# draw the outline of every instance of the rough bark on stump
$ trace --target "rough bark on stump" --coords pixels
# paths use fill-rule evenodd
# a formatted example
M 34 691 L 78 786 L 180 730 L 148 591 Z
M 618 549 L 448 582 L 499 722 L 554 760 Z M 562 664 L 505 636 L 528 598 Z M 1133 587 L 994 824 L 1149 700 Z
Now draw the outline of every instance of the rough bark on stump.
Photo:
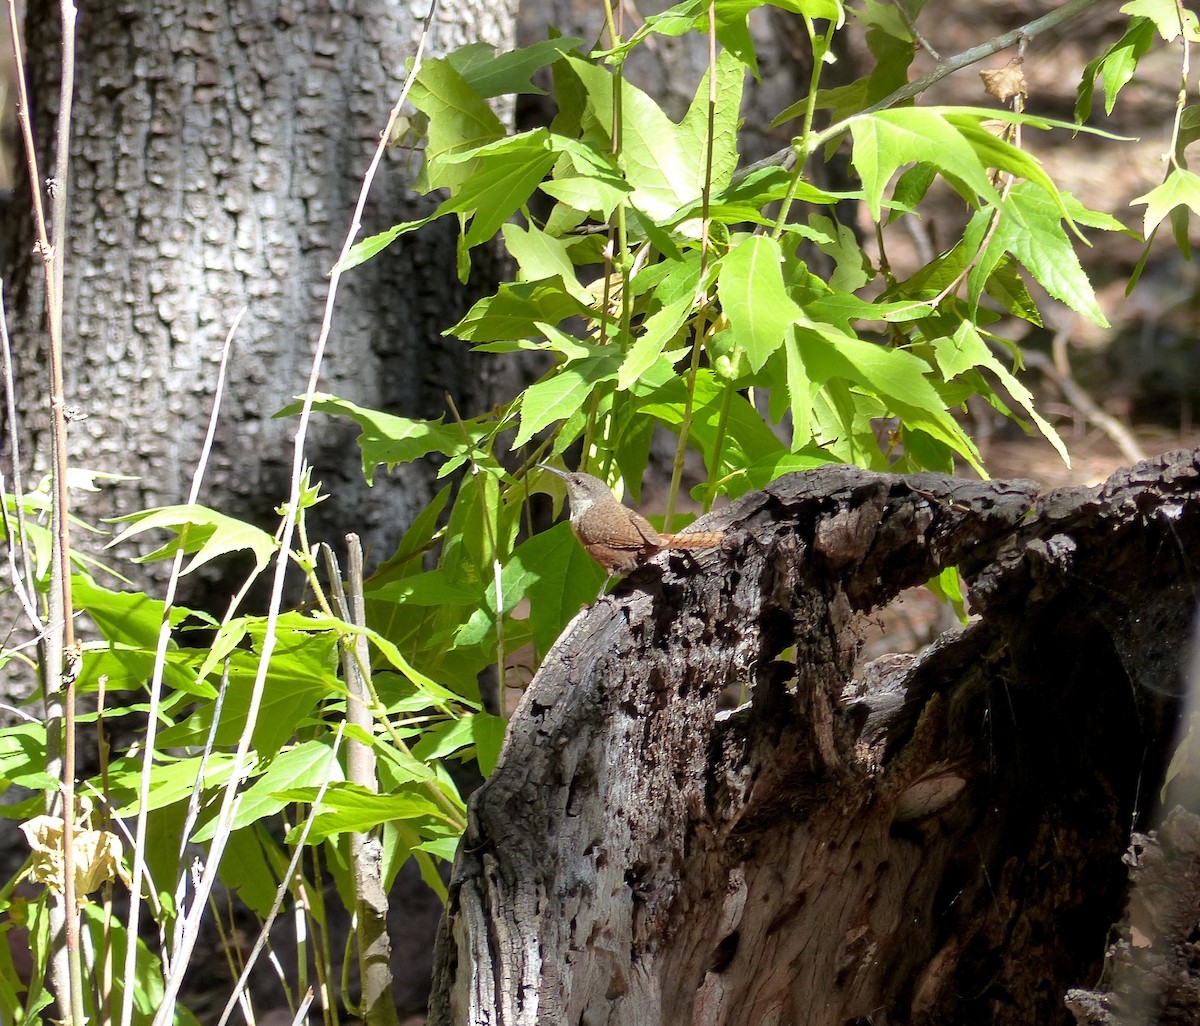
M 431 1023 L 796 1024 L 1070 1023 L 1064 993 L 1097 980 L 1109 927 L 1121 915 L 1127 879 L 1121 857 L 1136 817 L 1151 807 L 1170 745 L 1175 683 L 1194 603 L 1194 553 L 1200 550 L 1200 453 L 1174 453 L 1118 473 L 1103 486 L 1040 494 L 1033 482 L 968 482 L 932 475 L 901 477 L 836 467 L 786 477 L 704 522 L 731 533 L 722 552 L 661 557 L 577 618 L 550 654 L 514 716 L 499 767 L 474 797 L 439 941 Z M 950 565 L 961 568 L 977 620 L 944 635 L 920 657 L 894 655 L 856 666 L 859 633 L 870 612 Z

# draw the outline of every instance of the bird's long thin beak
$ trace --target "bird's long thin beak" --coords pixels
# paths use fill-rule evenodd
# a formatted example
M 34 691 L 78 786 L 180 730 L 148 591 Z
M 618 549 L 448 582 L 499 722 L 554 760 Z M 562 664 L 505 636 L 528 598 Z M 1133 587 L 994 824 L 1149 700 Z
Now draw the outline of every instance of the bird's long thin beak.
M 542 469 L 547 470 L 559 476 L 564 478 L 568 477 L 568 472 L 545 463 L 539 462 L 535 465 Z

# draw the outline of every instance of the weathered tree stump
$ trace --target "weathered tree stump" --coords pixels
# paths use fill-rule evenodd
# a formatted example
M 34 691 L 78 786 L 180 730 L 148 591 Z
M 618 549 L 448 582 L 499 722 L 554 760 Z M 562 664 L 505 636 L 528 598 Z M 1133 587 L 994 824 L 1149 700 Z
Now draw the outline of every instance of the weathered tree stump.
M 1152 813 L 1173 741 L 1180 670 L 1200 579 L 1200 452 L 1177 452 L 1124 469 L 1102 486 L 1041 493 L 1031 481 L 971 482 L 934 475 L 894 476 L 835 466 L 786 477 L 703 522 L 730 535 L 719 552 L 662 555 L 576 619 L 555 647 L 513 717 L 500 765 L 474 797 L 439 941 L 431 1022 L 441 1024 L 990 1024 L 1071 1023 L 1065 992 L 1098 983 L 1110 927 L 1123 913 L 1128 878 L 1122 857 L 1136 822 Z M 974 619 L 915 656 L 893 654 L 859 666 L 860 637 L 872 611 L 954 565 L 967 581 Z

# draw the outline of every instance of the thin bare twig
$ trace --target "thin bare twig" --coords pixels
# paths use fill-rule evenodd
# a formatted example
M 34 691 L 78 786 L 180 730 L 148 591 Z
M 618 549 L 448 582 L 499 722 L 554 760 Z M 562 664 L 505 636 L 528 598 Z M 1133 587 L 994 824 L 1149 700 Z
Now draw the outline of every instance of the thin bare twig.
M 955 72 L 1072 20 L 1105 0 L 1070 0 L 1060 7 L 1016 29 L 996 37 L 989 41 L 942 60 L 929 73 L 901 87 L 881 100 L 862 111 L 860 115 L 874 113 L 894 106 L 919 95 L 936 83 Z M 789 167 L 796 158 L 795 148 L 788 146 L 739 171 L 736 178 L 741 179 L 756 170 L 780 165 Z
M 920 32 L 917 28 L 915 21 L 907 8 L 904 0 L 893 0 L 893 4 L 906 27 L 920 47 L 926 51 L 934 60 L 940 62 L 942 59 L 940 55 Z
M 250 973 L 267 942 L 271 928 L 279 912 L 293 876 L 305 851 L 306 842 L 318 808 L 333 778 L 333 769 L 344 732 L 345 721 L 338 726 L 332 747 L 329 769 L 319 787 L 294 849 L 286 871 L 279 885 L 271 908 L 235 986 L 227 1002 L 217 1026 L 225 1026 L 244 991 Z M 312 992 L 310 987 L 307 998 L 311 1001 Z
M 399 1020 L 392 997 L 391 949 L 386 922 L 388 899 L 382 880 L 383 849 L 378 837 L 366 832 L 353 831 L 349 839 L 354 892 L 354 915 L 361 986 L 360 1016 L 368 1026 L 398 1026 Z M 363 633 L 343 642 L 342 661 L 344 679 L 348 692 L 346 721 L 370 735 L 373 729 L 372 714 L 373 695 L 366 676 L 370 669 L 367 637 Z M 360 539 L 354 534 L 347 534 L 349 585 L 344 587 L 333 549 L 325 547 L 331 587 L 342 619 L 359 627 L 366 627 L 363 553 Z M 371 793 L 378 792 L 375 751 L 370 744 L 351 737 L 347 743 L 347 780 Z
M 1074 378 L 1070 367 L 1068 349 L 1071 327 L 1070 322 L 1055 333 L 1052 344 L 1053 360 L 1034 350 L 1028 350 L 1023 355 L 1026 365 L 1040 371 L 1053 381 L 1069 403 L 1113 441 L 1127 460 L 1132 463 L 1146 459 L 1146 454 L 1130 431 L 1117 419 L 1102 409 Z
M 307 1021 L 308 1010 L 314 999 L 314 992 L 312 987 L 310 986 L 299 1006 L 292 1022 L 292 1026 L 300 1026 Z
M 50 381 L 52 508 L 51 521 L 52 551 L 48 617 L 49 629 L 43 633 L 42 654 L 43 693 L 47 712 L 47 767 L 60 777 L 60 795 L 47 794 L 48 811 L 61 815 L 63 824 L 63 879 L 61 909 L 53 903 L 50 926 L 53 937 L 65 936 L 65 954 L 52 939 L 51 962 L 55 993 L 62 1018 L 81 1026 L 83 1019 L 83 989 L 79 947 L 79 925 L 74 872 L 75 678 L 77 671 L 72 611 L 69 536 L 68 467 L 63 362 L 61 265 L 66 236 L 66 171 L 70 148 L 61 141 L 69 140 L 74 69 L 75 8 L 71 0 L 61 0 L 62 82 L 58 120 L 60 189 L 56 185 L 50 225 L 46 220 L 41 194 L 42 185 L 32 128 L 23 53 L 15 3 L 9 0 L 9 18 L 19 99 L 18 116 L 25 150 L 39 250 L 44 264 L 45 305 L 49 327 L 47 353 Z
M 135 830 L 135 849 L 140 852 L 144 851 L 147 837 L 149 803 L 155 747 L 167 653 L 171 630 L 171 613 L 182 571 L 187 530 L 186 524 L 181 531 L 180 543 L 174 557 L 165 593 L 163 618 L 159 630 L 150 684 L 150 697 L 139 787 L 139 809 Z M 189 505 L 195 504 L 198 500 L 209 461 L 220 412 L 233 340 L 246 309 L 244 305 L 236 314 L 224 341 L 221 353 L 208 427 L 193 475 L 188 497 Z M 138 937 L 141 897 L 142 861 L 135 861 L 132 877 L 130 903 L 126 925 L 128 937 Z M 123 995 L 121 1023 L 127 1026 L 132 1022 L 133 1006 L 133 987 L 126 987 Z M 137 955 L 136 946 L 131 944 L 126 953 L 124 976 L 126 980 L 134 979 Z
M 45 629 L 28 589 L 33 586 L 34 576 L 28 548 L 25 544 L 26 535 L 23 476 L 22 471 L 11 344 L 8 330 L 4 284 L 0 279 L 0 353 L 2 357 L 5 390 L 6 418 L 12 461 L 12 474 L 17 534 L 15 538 L 8 522 L 6 507 L 4 525 L 8 541 L 8 556 L 15 589 L 31 625 L 39 634 Z M 23 576 L 17 572 L 16 561 L 18 550 L 22 564 Z

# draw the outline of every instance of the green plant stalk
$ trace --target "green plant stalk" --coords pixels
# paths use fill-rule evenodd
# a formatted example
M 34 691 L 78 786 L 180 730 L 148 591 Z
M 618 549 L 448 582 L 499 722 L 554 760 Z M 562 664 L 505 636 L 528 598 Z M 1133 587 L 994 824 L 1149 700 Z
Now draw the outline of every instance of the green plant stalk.
M 504 625 L 504 599 L 502 575 L 503 569 L 498 546 L 498 532 L 491 518 L 494 511 L 482 500 L 480 506 L 483 524 L 492 555 L 493 579 L 496 607 L 496 666 L 499 716 L 507 721 L 506 647 Z M 447 392 L 444 397 L 463 436 L 465 447 L 469 453 L 473 448 L 468 431 L 452 396 Z M 478 485 L 481 473 L 477 461 L 472 458 L 469 462 L 470 470 Z M 357 658 L 362 665 L 367 663 L 364 638 L 364 646 Z M 369 666 L 360 671 L 370 688 Z M 363 619 L 350 621 L 365 627 L 365 613 Z M 481 501 L 485 493 L 484 489 L 480 488 Z M 361 575 L 361 552 L 359 556 Z
M 705 286 L 710 252 L 710 211 L 716 107 L 716 48 L 715 3 L 710 0 L 708 7 L 708 65 L 709 87 L 705 160 L 705 169 L 701 200 L 701 250 L 699 283 L 700 303 L 696 316 L 694 337 L 687 378 L 685 406 L 672 466 L 672 473 L 664 516 L 664 531 L 669 533 L 680 488 L 694 411 L 696 381 L 707 332 L 707 319 L 708 305 Z
M 788 222 L 792 206 L 809 157 L 813 151 L 810 142 L 821 73 L 824 65 L 824 58 L 829 51 L 835 29 L 834 23 L 830 22 L 824 36 L 818 36 L 811 18 L 804 15 L 805 26 L 809 38 L 813 61 L 800 134 L 792 144 L 797 159 L 791 174 L 788 191 L 780 207 L 780 214 L 770 237 L 779 240 Z
M 617 334 L 618 344 L 627 349 L 630 341 L 631 306 L 629 293 L 630 271 L 627 250 L 628 242 L 625 205 L 622 200 L 614 209 L 615 224 L 609 225 L 608 244 L 605 254 L 605 273 L 598 324 L 599 344 L 606 344 L 608 337 L 607 330 L 612 302 L 612 281 L 614 270 L 621 275 L 621 306 Z M 596 432 L 603 386 L 603 383 L 592 390 L 589 399 L 578 470 L 592 471 L 591 458 L 596 452 Z M 623 75 L 623 58 L 616 57 L 613 79 L 613 114 L 610 128 L 611 152 L 615 159 L 620 157 L 622 143 Z M 614 49 L 620 45 L 623 11 L 614 12 L 611 0 L 604 0 L 603 6 L 606 30 Z
M 1190 52 L 1191 44 L 1188 38 L 1182 13 L 1177 1 L 1176 12 L 1179 20 L 1180 38 L 1183 51 L 1181 63 L 1181 81 L 1176 103 L 1171 133 L 1169 150 L 1167 156 L 1172 168 L 1181 170 L 1179 139 L 1182 115 L 1186 107 L 1188 86 L 1190 74 Z
M 703 509 L 706 513 L 711 510 L 717 494 L 717 483 L 724 479 L 723 464 L 723 451 L 729 416 L 731 411 L 734 390 L 731 386 L 723 391 L 709 467 L 712 482 L 706 491 Z
M 318 985 L 322 997 L 323 1015 L 327 1026 L 336 1026 L 339 1020 L 337 1002 L 333 1000 L 332 980 L 333 971 L 328 929 L 328 920 L 322 887 L 311 885 L 302 871 L 299 875 L 298 891 L 303 891 L 306 896 L 303 903 L 310 926 L 310 934 L 313 940 L 314 960 Z M 316 848 L 312 848 L 309 853 L 312 860 L 312 877 L 313 881 L 321 879 L 320 865 Z

